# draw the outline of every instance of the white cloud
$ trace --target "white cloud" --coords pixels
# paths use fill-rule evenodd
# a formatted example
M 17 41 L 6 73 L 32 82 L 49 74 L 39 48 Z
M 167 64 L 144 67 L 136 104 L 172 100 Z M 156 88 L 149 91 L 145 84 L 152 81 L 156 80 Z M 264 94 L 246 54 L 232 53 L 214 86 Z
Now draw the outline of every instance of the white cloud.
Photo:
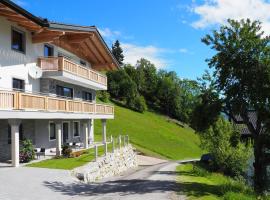
M 191 11 L 196 14 L 200 16 L 200 19 L 192 23 L 192 26 L 196 28 L 203 28 L 214 25 L 220 24 L 224 24 L 228 18 L 237 19 L 237 20 L 249 18 L 252 20 L 258 20 L 262 22 L 263 28 L 266 33 L 270 33 L 270 2 L 265 0 L 204 0 L 204 3 L 200 5 L 193 4 Z
M 119 31 L 115 31 L 110 29 L 111 28 L 105 28 L 103 29 L 98 29 L 101 34 L 107 41 L 110 44 L 116 40 L 117 39 L 119 39 L 123 50 L 124 58 L 124 63 L 128 63 L 133 65 L 137 64 L 135 63 L 142 58 L 144 58 L 152 62 L 159 69 L 168 66 L 168 62 L 163 58 L 162 57 L 162 53 L 168 53 L 171 51 L 164 49 L 152 45 L 148 45 L 144 46 L 137 45 L 132 42 L 123 42 L 123 40 L 125 41 L 127 40 L 134 39 L 134 37 L 123 34 Z
M 112 30 L 108 28 L 103 28 L 105 29 L 99 29 L 100 34 L 105 38 L 109 39 L 111 41 L 115 41 L 117 38 L 118 40 L 121 35 L 121 32 L 119 31 Z
M 161 48 L 156 47 L 151 45 L 147 46 L 139 46 L 134 44 L 126 43 L 122 43 L 122 47 L 124 52 L 124 56 L 125 56 L 124 62 L 127 63 L 134 65 L 135 65 L 138 59 L 144 58 L 152 62 L 158 69 L 166 67 L 169 63 L 164 59 L 163 59 L 161 54 L 165 52 L 166 52 L 166 50 Z
M 188 53 L 188 50 L 186 48 L 182 48 L 178 50 L 180 51 L 178 52 L 183 53 Z

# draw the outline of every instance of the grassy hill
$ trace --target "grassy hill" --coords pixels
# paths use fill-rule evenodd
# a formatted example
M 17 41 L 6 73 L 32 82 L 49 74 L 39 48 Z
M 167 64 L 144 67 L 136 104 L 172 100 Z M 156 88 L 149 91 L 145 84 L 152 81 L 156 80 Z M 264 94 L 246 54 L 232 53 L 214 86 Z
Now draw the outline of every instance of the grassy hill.
M 120 134 L 124 135 L 128 134 L 130 138 L 130 141 L 138 150 L 147 155 L 166 158 L 176 160 L 191 158 L 199 158 L 203 151 L 199 148 L 199 140 L 197 136 L 192 129 L 188 128 L 183 128 L 178 125 L 174 122 L 169 121 L 165 116 L 160 115 L 150 112 L 146 112 L 142 114 L 125 108 L 121 107 L 115 105 L 115 120 L 107 120 L 107 138 L 111 135 L 116 136 Z M 95 120 L 95 134 L 96 140 L 101 140 L 101 120 Z

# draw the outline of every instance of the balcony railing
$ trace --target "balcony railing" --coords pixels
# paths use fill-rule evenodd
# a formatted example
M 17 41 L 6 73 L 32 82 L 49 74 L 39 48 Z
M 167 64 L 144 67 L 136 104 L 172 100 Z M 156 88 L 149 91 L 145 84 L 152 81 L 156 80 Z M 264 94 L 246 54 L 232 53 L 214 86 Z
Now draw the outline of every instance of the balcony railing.
M 68 99 L 48 96 L 29 93 L 13 91 L 8 91 L 0 90 L 0 109 L 9 110 L 15 110 L 38 111 L 61 112 L 86 113 L 93 114 L 103 114 L 114 115 L 114 107 L 110 105 L 98 104 L 84 101 Z
M 95 71 L 77 64 L 63 57 L 43 57 L 38 59 L 38 64 L 44 72 L 45 71 L 63 71 L 68 72 L 77 76 L 96 82 L 103 85 L 107 86 L 107 78 L 106 76 Z

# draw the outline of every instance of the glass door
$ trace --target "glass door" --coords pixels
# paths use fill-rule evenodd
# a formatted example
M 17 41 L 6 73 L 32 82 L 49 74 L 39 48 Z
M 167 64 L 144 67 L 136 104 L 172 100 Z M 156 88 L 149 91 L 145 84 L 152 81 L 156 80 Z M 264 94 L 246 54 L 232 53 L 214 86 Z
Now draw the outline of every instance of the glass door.
M 63 138 L 62 136 L 63 142 L 62 140 L 63 144 L 66 144 L 68 142 L 69 136 L 69 122 L 63 122 L 62 128 L 63 134 Z

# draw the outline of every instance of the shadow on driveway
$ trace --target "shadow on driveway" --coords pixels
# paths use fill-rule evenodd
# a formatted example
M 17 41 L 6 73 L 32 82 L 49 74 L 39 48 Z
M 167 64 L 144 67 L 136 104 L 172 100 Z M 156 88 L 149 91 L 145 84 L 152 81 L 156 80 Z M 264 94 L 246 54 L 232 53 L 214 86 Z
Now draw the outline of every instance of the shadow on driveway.
M 158 192 L 162 193 L 165 192 L 175 192 L 179 191 L 179 185 L 174 181 L 150 180 L 146 180 L 135 179 L 131 180 L 123 180 L 111 181 L 104 183 L 98 183 L 88 184 L 80 183 L 64 184 L 61 182 L 44 182 L 44 185 L 56 192 L 60 192 L 66 195 L 72 196 L 81 195 L 86 196 L 110 194 L 111 193 L 117 193 L 122 196 L 134 194 L 144 194 Z

